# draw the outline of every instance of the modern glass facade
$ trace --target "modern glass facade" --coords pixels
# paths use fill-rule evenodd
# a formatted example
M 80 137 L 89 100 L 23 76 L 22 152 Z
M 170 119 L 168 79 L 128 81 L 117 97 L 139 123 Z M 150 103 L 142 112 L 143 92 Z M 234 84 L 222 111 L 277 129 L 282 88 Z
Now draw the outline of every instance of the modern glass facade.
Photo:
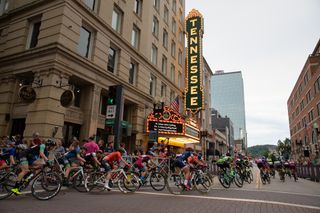
M 230 118 L 234 125 L 234 140 L 244 139 L 244 143 L 245 149 L 247 146 L 246 127 L 245 114 L 244 91 L 243 80 L 241 71 L 225 73 L 222 71 L 218 71 L 212 76 L 211 93 L 212 107 L 218 110 L 222 117 L 227 116 Z

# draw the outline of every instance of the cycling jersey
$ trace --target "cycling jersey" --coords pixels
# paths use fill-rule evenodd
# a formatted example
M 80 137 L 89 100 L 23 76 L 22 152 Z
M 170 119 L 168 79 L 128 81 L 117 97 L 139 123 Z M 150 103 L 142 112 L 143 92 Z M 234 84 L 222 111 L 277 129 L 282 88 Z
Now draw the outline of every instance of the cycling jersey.
M 109 163 L 113 164 L 114 161 L 117 161 L 119 163 L 122 156 L 120 152 L 116 151 L 117 152 L 113 152 L 108 155 L 104 157 L 104 160 L 108 162 Z
M 31 165 L 37 160 L 40 159 L 40 152 L 42 152 L 47 156 L 48 156 L 48 152 L 46 148 L 45 144 L 39 144 L 41 145 L 37 145 L 32 147 L 27 150 L 26 151 L 26 156 L 30 166 Z
M 188 157 L 192 156 L 192 152 L 190 151 L 186 151 L 176 158 L 175 162 L 175 166 L 180 167 L 178 168 L 182 168 L 186 166 L 186 165 L 185 161 L 189 158 Z
M 98 145 L 99 144 L 97 144 L 93 141 L 89 141 L 91 142 L 88 142 L 83 145 L 87 150 L 85 153 L 86 156 L 91 153 L 95 153 L 100 149 Z
M 68 152 L 69 153 L 66 153 L 65 157 L 69 160 L 71 161 L 76 159 L 78 154 L 80 154 L 80 148 L 79 146 L 77 147 L 73 150 Z
M 147 155 L 141 155 L 143 156 L 139 156 L 137 160 L 136 160 L 134 164 L 137 168 L 141 169 L 144 168 L 143 162 L 144 163 L 149 162 L 147 161 L 151 158 Z

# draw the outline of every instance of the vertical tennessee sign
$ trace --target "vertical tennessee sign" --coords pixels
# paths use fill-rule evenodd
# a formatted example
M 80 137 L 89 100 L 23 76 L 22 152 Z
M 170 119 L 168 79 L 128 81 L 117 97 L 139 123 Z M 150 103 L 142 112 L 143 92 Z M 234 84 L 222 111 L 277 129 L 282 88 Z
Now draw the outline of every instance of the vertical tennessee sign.
M 191 111 L 192 113 L 196 113 L 200 110 L 204 108 L 204 96 L 202 84 L 202 45 L 203 23 L 203 19 L 201 14 L 197 10 L 193 9 L 188 15 L 186 21 L 187 50 L 186 69 L 186 85 L 185 92 L 186 96 L 185 101 L 185 110 Z

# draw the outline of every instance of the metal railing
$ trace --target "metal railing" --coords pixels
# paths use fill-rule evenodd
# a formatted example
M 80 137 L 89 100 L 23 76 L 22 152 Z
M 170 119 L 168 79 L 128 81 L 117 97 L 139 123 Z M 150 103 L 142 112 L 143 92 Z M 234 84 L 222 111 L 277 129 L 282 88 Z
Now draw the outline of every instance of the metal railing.
M 313 181 L 319 182 L 320 180 L 320 166 L 318 165 L 298 165 L 297 167 L 297 171 L 298 177 L 312 180 Z

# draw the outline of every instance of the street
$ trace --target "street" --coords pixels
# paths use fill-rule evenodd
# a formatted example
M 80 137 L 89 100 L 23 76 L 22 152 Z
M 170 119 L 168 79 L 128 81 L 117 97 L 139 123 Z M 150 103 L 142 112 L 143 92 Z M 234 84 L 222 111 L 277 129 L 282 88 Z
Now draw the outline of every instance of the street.
M 216 177 L 212 189 L 208 194 L 204 195 L 194 191 L 189 191 L 179 196 L 169 194 L 167 190 L 160 192 L 153 191 L 151 187 L 145 187 L 133 194 L 123 194 L 116 190 L 97 193 L 79 193 L 72 189 L 65 189 L 60 192 L 58 196 L 49 201 L 38 201 L 29 194 L 18 197 L 13 196 L 6 200 L 0 202 L 0 213 L 12 212 L 17 213 L 42 212 L 49 213 L 60 212 L 71 213 L 75 212 L 82 213 L 98 213 L 106 212 L 110 213 L 114 212 L 118 213 L 131 212 L 168 212 L 182 212 L 186 213 L 205 212 L 211 212 L 228 213 L 232 212 L 255 213 L 274 213 L 278 212 L 285 213 L 320 212 L 320 184 L 308 180 L 300 179 L 296 182 L 292 179 L 287 178 L 285 183 L 281 182 L 278 177 L 271 180 L 271 184 L 263 185 L 258 182 L 255 175 L 254 183 L 246 184 L 240 189 L 233 185 L 228 189 L 222 188 Z M 255 167 L 255 174 L 257 170 Z

